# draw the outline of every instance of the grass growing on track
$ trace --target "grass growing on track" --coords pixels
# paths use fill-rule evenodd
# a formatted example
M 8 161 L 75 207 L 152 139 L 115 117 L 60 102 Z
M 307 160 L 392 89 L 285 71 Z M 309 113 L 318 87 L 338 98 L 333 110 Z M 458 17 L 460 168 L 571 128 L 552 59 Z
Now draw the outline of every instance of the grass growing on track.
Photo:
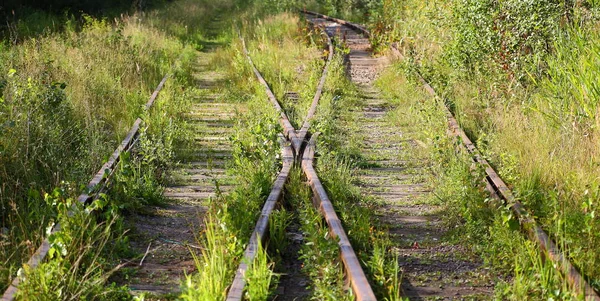
M 197 12 L 211 13 L 202 2 L 181 0 L 159 12 L 153 11 L 122 17 L 111 21 L 86 17 L 80 28 L 70 19 L 61 32 L 50 32 L 23 40 L 20 44 L 0 47 L 0 183 L 1 224 L 0 273 L 0 290 L 4 290 L 21 265 L 39 245 L 48 225 L 60 219 L 64 229 L 52 237 L 50 259 L 33 272 L 24 267 L 22 274 L 25 278 L 20 298 L 25 299 L 35 296 L 47 300 L 75 298 L 116 300 L 115 291 L 120 298 L 130 298 L 120 288 L 112 287 L 101 289 L 115 265 L 116 253 L 126 251 L 126 238 L 116 234 L 123 231 L 119 216 L 123 209 L 134 210 L 147 203 L 162 202 L 161 178 L 166 166 L 173 161 L 173 146 L 185 138 L 179 114 L 188 104 L 187 97 L 196 92 L 187 85 L 191 82 L 191 66 L 201 35 L 195 32 L 193 36 L 173 35 L 173 31 L 186 29 L 187 24 L 173 20 L 172 15 L 185 16 L 188 21 L 205 19 L 203 14 L 192 15 Z M 144 119 L 138 145 L 130 155 L 125 153 L 109 197 L 91 209 L 77 209 L 75 215 L 83 217 L 67 222 L 64 211 L 55 207 L 69 202 L 83 190 L 79 185 L 86 183 L 118 144 L 139 115 Z M 150 113 L 142 114 L 143 105 L 164 74 L 169 71 L 173 73 Z M 169 31 L 156 28 L 154 24 L 169 25 Z M 53 197 L 54 186 L 59 186 L 60 196 Z M 50 197 L 58 201 L 44 201 Z
M 340 257 L 340 253 L 338 245 L 329 235 L 327 225 L 319 211 L 314 206 L 312 202 L 312 194 L 310 188 L 306 184 L 301 170 L 297 168 L 292 172 L 288 183 L 286 187 L 286 202 L 291 205 L 298 217 L 304 237 L 304 243 L 301 248 L 299 257 L 303 262 L 303 272 L 308 275 L 311 282 L 309 289 L 312 291 L 311 298 L 315 300 L 351 300 L 345 287 L 344 274 L 343 266 Z
M 572 298 L 563 280 L 551 264 L 539 255 L 536 246 L 523 235 L 509 209 L 495 201 L 488 199 L 483 180 L 483 171 L 473 168 L 469 155 L 459 147 L 459 142 L 448 137 L 446 119 L 440 103 L 434 100 L 416 83 L 407 78 L 405 74 L 410 74 L 410 66 L 398 65 L 383 74 L 378 83 L 385 97 L 398 105 L 395 113 L 397 122 L 405 126 L 426 129 L 414 133 L 414 138 L 422 142 L 419 148 L 408 148 L 412 156 L 426 163 L 429 168 L 427 182 L 433 189 L 434 202 L 441 204 L 447 213 L 445 220 L 446 225 L 453 230 L 450 231 L 451 240 L 466 241 L 471 245 L 473 251 L 481 255 L 486 264 L 501 273 L 513 273 L 513 280 L 500 278 L 496 285 L 496 298 L 516 300 L 544 298 L 548 297 L 567 301 Z
M 355 185 L 356 181 L 355 171 L 358 164 L 363 164 L 363 159 L 360 154 L 358 137 L 351 132 L 353 121 L 350 110 L 355 109 L 359 104 L 358 92 L 346 76 L 340 49 L 335 56 L 326 83 L 325 91 L 318 110 L 314 129 L 321 132 L 317 149 L 318 155 L 316 167 L 317 173 L 327 191 L 337 213 L 360 260 L 377 296 L 387 300 L 401 300 L 400 281 L 401 275 L 398 268 L 397 255 L 392 249 L 386 231 L 377 224 L 373 212 L 374 201 L 361 196 L 359 187 Z
M 202 256 L 196 259 L 196 265 L 198 272 L 188 276 L 183 286 L 183 292 L 180 298 L 184 300 L 223 300 L 232 281 L 263 204 L 271 190 L 271 186 L 280 165 L 279 155 L 280 151 L 277 134 L 281 131 L 278 121 L 278 115 L 266 98 L 263 87 L 254 79 L 246 60 L 240 50 L 241 44 L 237 43 L 217 53 L 217 64 L 227 64 L 222 67 L 232 82 L 241 84 L 229 87 L 224 95 L 245 95 L 247 111 L 238 113 L 235 119 L 233 135 L 231 139 L 233 147 L 233 158 L 228 164 L 227 173 L 234 177 L 235 189 L 225 195 L 220 195 L 211 201 L 208 216 L 204 222 L 204 229 L 201 235 L 201 244 L 207 247 Z M 256 267 L 251 267 L 254 276 L 250 279 L 248 293 L 258 299 L 265 294 L 274 279 L 266 270 L 271 265 L 265 258 L 265 252 L 260 252 Z
M 314 95 L 325 61 L 321 59 L 323 54 L 315 44 L 321 41 L 314 41 L 308 48 L 303 40 L 312 37 L 306 27 L 300 27 L 298 17 L 287 12 L 278 15 L 267 17 L 255 26 L 249 36 L 253 38 L 248 41 L 248 48 L 251 56 L 256 66 L 270 86 L 294 127 L 299 129 L 301 127 Z M 285 92 L 294 92 L 299 93 L 299 100 L 286 100 Z

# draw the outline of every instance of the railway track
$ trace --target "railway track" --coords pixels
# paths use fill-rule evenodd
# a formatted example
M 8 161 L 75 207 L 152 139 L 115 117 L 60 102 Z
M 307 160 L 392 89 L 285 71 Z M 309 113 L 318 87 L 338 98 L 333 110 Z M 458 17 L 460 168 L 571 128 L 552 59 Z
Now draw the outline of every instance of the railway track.
M 109 182 L 116 169 L 121 158 L 121 154 L 129 151 L 136 145 L 138 136 L 143 122 L 142 118 L 137 118 L 128 133 L 110 157 L 93 177 L 87 185 L 83 193 L 78 196 L 77 200 L 80 204 L 87 205 L 96 200 L 104 193 Z M 46 236 L 40 245 L 26 263 L 30 270 L 36 269 L 45 259 L 51 247 L 48 236 Z M 11 282 L 2 297 L 2 301 L 10 301 L 15 299 L 21 281 L 21 277 L 17 276 Z M 171 75 L 167 73 L 160 82 L 150 97 L 145 106 L 145 110 L 150 110 L 158 96 L 160 92 Z M 57 233 L 61 228 L 59 222 L 50 229 L 49 234 Z M 76 205 L 72 205 L 71 210 L 74 210 Z
M 377 68 L 387 63 L 385 58 L 373 59 L 369 51 L 368 40 L 370 34 L 363 26 L 312 12 L 304 11 L 309 21 L 326 33 L 328 56 L 308 112 L 300 128 L 294 128 L 269 85 L 254 64 L 243 40 L 244 52 L 259 82 L 263 85 L 271 103 L 279 113 L 283 132 L 281 136 L 281 154 L 283 165 L 266 200 L 227 295 L 227 301 L 243 300 L 246 283 L 245 274 L 259 249 L 267 237 L 269 218 L 284 194 L 284 186 L 294 165 L 299 165 L 306 177 L 312 191 L 315 205 L 322 214 L 330 230 L 332 238 L 337 240 L 346 276 L 356 300 L 376 300 L 374 292 L 326 191 L 314 167 L 318 133 L 311 133 L 311 123 L 317 110 L 334 52 L 332 37 L 336 37 L 348 44 L 355 45 L 349 56 L 350 76 L 354 82 L 360 85 L 367 85 L 375 78 Z M 186 180 L 167 189 L 165 196 L 180 200 L 204 200 L 216 192 L 199 183 L 223 173 L 223 159 L 227 158 L 229 149 L 220 143 L 223 134 L 230 126 L 224 125 L 231 117 L 232 112 L 222 107 L 229 105 L 212 101 L 212 97 L 207 97 L 195 107 L 199 113 L 189 116 L 215 135 L 207 134 L 197 140 L 197 147 L 204 149 L 214 147 L 211 152 L 197 153 L 195 159 L 187 170 Z M 514 197 L 507 186 L 480 153 L 461 128 L 449 109 L 443 105 L 453 135 L 460 138 L 465 148 L 473 157 L 473 162 L 482 166 L 486 173 L 486 182 L 489 192 L 510 206 L 532 239 L 566 277 L 574 289 L 584 294 L 587 300 L 600 300 L 597 294 L 544 231 L 527 212 L 526 208 Z M 88 203 L 96 198 L 105 188 L 119 160 L 120 154 L 129 150 L 135 145 L 142 121 L 138 118 L 125 138 L 108 161 L 89 183 L 85 192 L 77 199 L 82 203 Z M 44 259 L 50 247 L 46 238 L 27 264 L 32 268 L 37 267 Z M 364 113 L 366 118 L 377 119 L 385 114 L 384 104 L 372 102 Z M 17 276 L 4 294 L 2 300 L 13 300 L 20 280 Z M 146 106 L 149 110 L 169 77 L 167 74 L 155 90 Z M 175 262 L 162 262 L 149 266 L 160 270 L 171 269 Z M 379 195 L 404 197 L 404 191 L 378 191 Z M 133 285 L 134 290 L 169 292 L 160 288 Z M 380 167 L 395 172 L 395 161 L 378 162 Z M 433 88 L 421 77 L 424 88 L 434 97 L 438 97 Z M 369 89 L 363 91 L 366 97 L 377 100 L 377 92 Z M 390 173 L 377 175 L 369 174 L 362 179 L 373 177 L 381 179 L 388 177 Z M 417 193 L 424 188 L 417 185 L 405 188 Z M 430 223 L 431 220 L 415 218 L 416 223 Z M 190 245 L 180 245 L 174 247 L 185 251 Z M 165 245 L 173 245 L 173 240 L 165 239 Z M 393 148 L 384 148 L 378 150 L 394 152 Z M 395 133 L 385 133 L 389 139 Z M 456 295 L 462 295 L 461 290 L 455 290 Z M 56 231 L 61 227 L 57 225 L 52 231 Z M 395 53 L 402 55 L 396 48 Z M 408 293 L 407 297 L 416 297 Z
M 163 193 L 164 198 L 168 200 L 167 204 L 159 206 L 148 206 L 140 213 L 133 213 L 126 218 L 134 230 L 129 234 L 130 244 L 135 254 L 145 254 L 143 261 L 136 257 L 127 260 L 136 263 L 129 267 L 131 276 L 119 281 L 119 284 L 128 286 L 131 293 L 136 295 L 161 296 L 180 293 L 180 286 L 186 275 L 192 273 L 196 269 L 193 254 L 200 254 L 202 246 L 196 242 L 196 235 L 202 228 L 202 218 L 208 209 L 209 199 L 215 197 L 218 192 L 226 194 L 232 189 L 230 177 L 226 174 L 225 165 L 231 155 L 232 149 L 230 141 L 226 137 L 233 132 L 233 119 L 236 111 L 240 112 L 246 109 L 243 105 L 230 102 L 219 91 L 224 79 L 223 74 L 209 70 L 210 63 L 213 58 L 212 53 L 201 53 L 194 66 L 197 70 L 195 75 L 198 92 L 194 99 L 189 111 L 185 113 L 186 122 L 193 132 L 194 137 L 185 148 L 178 148 L 179 164 L 170 170 L 170 181 Z
M 464 132 L 448 107 L 441 101 L 441 106 L 446 115 L 451 135 L 460 140 L 464 148 L 472 157 L 473 162 L 479 165 L 485 172 L 485 181 L 487 189 L 492 196 L 504 202 L 513 212 L 517 216 L 522 228 L 537 245 L 540 252 L 553 262 L 556 269 L 563 274 L 575 292 L 583 296 L 587 300 L 600 300 L 600 296 L 587 282 L 582 274 L 572 264 L 565 255 L 542 228 L 538 224 L 520 201 L 516 199 L 512 192 L 497 173 L 483 157 L 474 144 Z M 365 38 L 370 37 L 370 32 L 363 26 L 343 20 L 312 12 L 305 11 L 305 13 L 333 22 L 363 36 Z M 435 91 L 424 78 L 418 75 L 424 89 L 434 98 L 440 98 Z M 347 39 L 347 31 L 343 32 L 339 30 L 329 30 L 338 34 L 340 38 Z M 356 55 L 359 63 L 365 55 L 360 48 Z M 395 45 L 391 48 L 397 56 L 403 58 L 402 54 Z M 355 41 L 349 43 L 360 43 L 364 41 Z
M 346 131 L 355 136 L 359 143 L 362 162 L 357 169 L 357 183 L 363 195 L 369 198 L 377 200 L 378 205 L 373 208 L 376 217 L 387 229 L 394 251 L 399 257 L 398 265 L 402 270 L 402 296 L 411 299 L 431 298 L 446 299 L 489 299 L 493 289 L 490 277 L 480 262 L 459 245 L 447 244 L 443 236 L 447 230 L 444 226 L 442 211 L 443 207 L 430 200 L 431 189 L 422 179 L 426 178 L 427 164 L 409 156 L 409 149 L 420 147 L 414 133 L 419 132 L 420 128 L 414 128 L 406 122 L 396 121 L 397 103 L 384 97 L 374 82 L 380 70 L 385 69 L 389 64 L 389 58 L 371 56 L 369 39 L 355 28 L 363 28 L 358 25 L 348 26 L 322 18 L 316 19 L 327 31 L 343 40 L 348 48 L 347 63 L 347 74 L 358 89 L 360 98 L 360 105 L 352 111 L 351 122 Z
M 351 244 L 330 200 L 313 166 L 316 141 L 318 134 L 311 136 L 309 132 L 311 123 L 317 109 L 318 104 L 322 94 L 330 63 L 333 57 L 334 48 L 330 35 L 325 35 L 327 42 L 327 59 L 312 102 L 301 128 L 297 130 L 292 126 L 288 118 L 267 82 L 254 64 L 243 39 L 242 43 L 245 54 L 258 80 L 264 87 L 270 101 L 280 115 L 280 122 L 283 128 L 282 156 L 283 160 L 283 166 L 264 205 L 240 264 L 238 268 L 233 282 L 229 289 L 227 297 L 228 301 L 242 300 L 244 296 L 245 280 L 245 274 L 248 269 L 248 263 L 253 261 L 259 248 L 259 244 L 263 244 L 267 235 L 269 218 L 277 203 L 283 194 L 283 189 L 288 177 L 293 163 L 301 160 L 301 166 L 308 180 L 313 193 L 314 203 L 321 213 L 331 231 L 331 237 L 337 239 L 344 268 L 354 294 L 357 300 L 377 300 Z M 310 136 L 310 142 L 306 139 Z

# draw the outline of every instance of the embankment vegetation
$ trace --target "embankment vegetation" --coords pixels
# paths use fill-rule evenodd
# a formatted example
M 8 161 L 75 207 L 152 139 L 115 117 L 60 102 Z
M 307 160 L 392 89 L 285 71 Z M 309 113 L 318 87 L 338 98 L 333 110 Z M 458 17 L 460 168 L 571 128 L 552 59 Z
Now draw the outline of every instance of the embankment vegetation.
M 127 251 L 127 240 L 124 236 L 120 215 L 150 202 L 160 202 L 162 197 L 161 179 L 166 167 L 173 159 L 173 145 L 187 139 L 179 113 L 186 109 L 189 99 L 196 91 L 192 84 L 192 63 L 207 40 L 205 36 L 207 19 L 220 9 L 234 7 L 234 2 L 213 4 L 202 1 L 179 1 L 171 4 L 159 3 L 152 9 L 127 13 L 115 18 L 94 17 L 80 12 L 77 16 L 46 11 L 34 11 L 40 18 L 9 19 L 4 41 L 0 45 L 0 225 L 0 288 L 3 292 L 17 272 L 25 280 L 21 295 L 46 300 L 77 298 L 114 299 L 110 292 L 119 288 L 105 289 L 104 284 L 115 267 L 116 254 Z M 137 117 L 144 119 L 138 145 L 131 154 L 123 154 L 116 182 L 109 192 L 87 209 L 80 207 L 71 213 L 67 210 L 126 134 Z M 51 226 L 60 220 L 63 230 L 50 237 L 51 245 L 48 261 L 32 272 L 22 265 L 35 251 Z M 158 83 L 167 73 L 171 75 L 153 108 L 146 113 L 143 106 Z M 49 21 L 55 26 L 40 27 L 40 22 Z M 77 217 L 67 221 L 70 214 Z

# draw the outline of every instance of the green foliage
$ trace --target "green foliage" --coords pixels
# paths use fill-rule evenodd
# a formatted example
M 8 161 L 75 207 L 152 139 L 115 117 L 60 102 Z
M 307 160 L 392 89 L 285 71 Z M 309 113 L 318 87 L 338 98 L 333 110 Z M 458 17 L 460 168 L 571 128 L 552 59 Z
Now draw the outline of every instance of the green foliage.
M 21 300 L 64 300 L 75 299 L 98 300 L 128 300 L 128 292 L 122 288 L 116 287 L 105 287 L 104 283 L 116 269 L 110 269 L 112 263 L 109 259 L 126 245 L 126 241 L 121 234 L 114 234 L 122 231 L 117 208 L 112 205 L 105 195 L 86 208 L 76 200 L 65 198 L 63 189 L 56 188 L 51 194 L 46 194 L 44 200 L 53 210 L 53 221 L 47 226 L 47 233 L 50 246 L 48 253 L 48 261 L 41 263 L 34 271 L 25 265 L 18 275 L 22 278 L 17 298 Z M 60 222 L 60 230 L 50 233 L 52 227 Z
M 125 15 L 110 21 L 81 14 L 81 21 L 69 16 L 62 18 L 46 13 L 19 19 L 15 28 L 33 28 L 53 21 L 56 25 L 40 36 L 33 32 L 22 34 L 20 29 L 15 31 L 17 44 L 0 46 L 0 184 L 0 226 L 2 230 L 0 256 L 0 289 L 4 289 L 22 262 L 28 258 L 39 245 L 52 210 L 35 191 L 49 191 L 64 181 L 69 183 L 65 198 L 75 197 L 113 151 L 138 116 L 143 112 L 143 105 L 154 88 L 168 71 L 173 73 L 152 111 L 145 117 L 138 147 L 130 154 L 125 154 L 115 176 L 117 184 L 109 182 L 112 197 L 111 206 L 130 209 L 145 203 L 162 201 L 161 182 L 164 171 L 173 159 L 173 145 L 186 139 L 179 115 L 186 108 L 192 89 L 186 85 L 192 77 L 189 61 L 196 59 L 193 45 L 183 43 L 185 39 L 169 35 L 153 26 L 153 22 L 171 17 L 150 11 L 147 16 L 141 13 L 131 16 Z M 107 279 L 94 272 L 90 279 L 99 285 Z M 39 278 L 35 285 L 42 285 L 46 280 Z M 52 285 L 60 286 L 69 284 L 61 281 Z M 190 7 L 198 7 L 203 3 L 194 2 Z M 193 18 L 204 19 L 200 13 Z M 68 257 L 67 261 L 78 258 Z
M 543 114 L 553 126 L 559 127 L 565 132 L 574 132 L 578 135 L 598 135 L 599 121 L 599 108 L 597 100 L 600 96 L 595 79 L 599 73 L 597 53 L 600 49 L 600 35 L 594 30 L 587 30 L 582 27 L 571 29 L 556 37 L 554 57 L 548 59 L 547 76 L 540 79 L 539 83 L 541 87 L 540 96 L 534 98 L 533 108 Z
M 262 247 L 262 243 L 258 243 L 257 253 L 245 276 L 247 284 L 245 295 L 245 298 L 250 301 L 261 300 L 268 300 L 268 297 L 272 294 L 272 289 L 276 287 L 278 275 L 274 274 L 273 270 L 274 263 L 269 261 L 268 255 L 266 249 Z
M 293 215 L 289 212 L 285 210 L 277 209 L 279 210 L 274 210 L 271 214 L 269 222 L 269 249 L 271 253 L 276 255 L 281 256 L 286 249 L 289 244 L 289 241 L 286 235 L 286 231 L 287 227 L 291 225 Z
M 540 74 L 544 69 L 543 60 L 551 51 L 553 42 L 561 22 L 570 22 L 570 16 L 572 8 L 572 1 L 557 0 L 553 1 L 481 1 L 461 0 L 456 2 L 454 14 L 456 16 L 455 31 L 454 54 L 459 65 L 472 72 L 488 71 L 488 69 L 501 69 L 508 75 L 509 79 L 519 81 L 526 80 L 527 74 Z
M 185 283 L 183 285 L 183 293 L 178 297 L 182 300 L 194 301 L 199 300 L 224 300 L 226 296 L 226 289 L 232 281 L 238 262 L 236 258 L 242 254 L 243 250 L 235 235 L 225 223 L 221 222 L 210 212 L 205 219 L 204 223 L 205 227 L 202 237 L 203 248 L 201 256 L 194 256 L 195 264 L 198 272 L 191 275 L 187 275 Z M 224 211 L 229 210 L 225 206 Z M 225 211 L 220 214 L 226 214 Z
M 285 199 L 293 208 L 297 208 L 297 212 L 300 223 L 300 228 L 304 237 L 304 243 L 301 248 L 300 253 L 300 259 L 304 262 L 302 270 L 310 278 L 311 282 L 312 297 L 317 300 L 349 300 L 348 291 L 344 288 L 343 267 L 340 257 L 339 247 L 336 241 L 332 239 L 326 224 L 323 219 L 321 214 L 314 206 L 311 199 L 311 192 L 309 187 L 302 182 L 302 174 L 301 170 L 296 168 L 290 173 L 290 177 L 286 186 L 286 194 Z

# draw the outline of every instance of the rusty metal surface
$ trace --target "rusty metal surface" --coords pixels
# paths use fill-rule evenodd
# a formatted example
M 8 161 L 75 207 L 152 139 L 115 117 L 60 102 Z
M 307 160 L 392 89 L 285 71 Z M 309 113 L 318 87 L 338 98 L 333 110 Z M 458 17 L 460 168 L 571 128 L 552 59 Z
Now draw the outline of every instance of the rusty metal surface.
M 323 32 L 324 36 L 326 37 L 328 50 L 328 55 L 326 63 L 315 94 L 309 110 L 307 114 L 301 129 L 297 134 L 298 139 L 304 141 L 308 133 L 308 130 L 311 124 L 311 121 L 315 114 L 318 103 L 322 94 L 322 92 L 326 79 L 329 67 L 330 64 L 333 58 L 334 52 L 333 44 L 330 36 Z
M 459 137 L 464 147 L 471 156 L 473 161 L 484 168 L 486 175 L 486 188 L 494 197 L 498 197 L 508 205 L 518 218 L 522 228 L 526 230 L 531 240 L 535 241 L 541 250 L 555 265 L 556 269 L 560 271 L 566 278 L 568 282 L 577 293 L 584 295 L 586 300 L 600 301 L 600 297 L 596 291 L 590 286 L 582 275 L 572 264 L 544 230 L 536 222 L 522 204 L 522 203 L 515 198 L 512 192 L 486 159 L 485 160 L 474 144 L 462 129 L 447 105 L 445 103 L 441 106 L 446 116 L 451 135 Z M 423 87 L 432 97 L 438 97 L 432 86 L 418 73 L 419 79 L 423 85 Z M 396 45 L 392 45 L 392 49 L 395 54 L 402 58 L 402 54 Z
M 300 150 L 302 144 L 302 140 L 300 140 L 294 128 L 291 124 L 287 116 L 281 107 L 269 85 L 259 71 L 255 66 L 251 58 L 244 39 L 240 37 L 242 44 L 243 50 L 249 63 L 251 66 L 255 75 L 259 81 L 265 88 L 265 90 L 269 99 L 277 111 L 280 115 L 280 122 L 282 126 L 284 131 L 284 135 L 287 139 L 291 140 L 293 149 L 297 155 Z
M 341 256 L 346 272 L 348 278 L 357 300 L 361 301 L 376 300 L 375 296 L 365 274 L 346 234 L 341 222 L 336 213 L 333 205 L 329 199 L 325 190 L 317 175 L 313 165 L 316 142 L 317 135 L 313 135 L 304 153 L 302 160 L 302 168 L 308 180 L 313 192 L 315 205 L 323 215 L 331 231 L 332 238 L 338 238 L 338 244 L 340 248 Z
M 135 143 L 143 119 L 137 118 L 129 132 L 120 144 L 115 150 L 109 159 L 100 169 L 88 184 L 85 190 L 77 199 L 79 203 L 87 204 L 95 199 L 104 188 L 106 182 L 110 177 L 114 171 L 120 159 L 121 153 L 129 150 Z M 44 260 L 50 248 L 50 244 L 46 236 L 41 244 L 33 255 L 29 259 L 26 264 L 30 269 L 34 269 L 38 267 L 40 263 Z M 20 281 L 20 277 L 16 276 L 13 280 L 2 296 L 2 301 L 13 301 L 16 295 Z M 145 107 L 146 110 L 150 109 L 154 102 L 170 75 L 166 74 L 163 78 L 151 96 Z M 53 234 L 60 231 L 60 225 L 58 222 L 49 233 Z
M 282 147 L 283 166 L 274 183 L 271 191 L 264 205 L 249 242 L 237 271 L 233 282 L 229 290 L 226 301 L 242 300 L 245 284 L 245 274 L 248 268 L 248 264 L 252 263 L 257 253 L 259 244 L 264 243 L 269 227 L 269 218 L 277 203 L 283 195 L 284 186 L 287 181 L 291 168 L 294 162 L 294 157 L 292 149 L 287 141 L 283 141 Z
M 270 101 L 281 115 L 280 122 L 284 129 L 285 136 L 290 142 L 294 151 L 291 157 L 290 168 L 295 158 L 302 159 L 302 167 L 310 183 L 317 206 L 320 210 L 332 232 L 332 236 L 339 239 L 339 245 L 343 263 L 349 280 L 357 300 L 362 301 L 376 300 L 375 296 L 339 219 L 313 167 L 314 151 L 316 140 L 316 135 L 312 137 L 310 147 L 303 148 L 311 124 L 311 120 L 314 116 L 320 99 L 334 51 L 333 44 L 329 35 L 325 34 L 327 40 L 328 54 L 327 60 L 309 110 L 304 120 L 302 128 L 298 131 L 294 129 L 267 82 L 254 65 L 245 44 L 245 41 L 241 38 L 243 49 L 252 68 L 260 83 L 264 86 Z M 253 233 L 243 259 L 237 271 L 232 285 L 228 291 L 227 301 L 238 301 L 243 299 L 243 293 L 245 284 L 244 275 L 248 268 L 248 263 L 253 261 L 259 241 L 264 241 L 266 234 L 264 233 L 268 227 L 268 217 L 275 205 L 280 192 L 279 183 L 286 183 L 279 178 L 287 175 L 290 169 L 284 160 L 284 166 L 264 207 L 260 218 Z

